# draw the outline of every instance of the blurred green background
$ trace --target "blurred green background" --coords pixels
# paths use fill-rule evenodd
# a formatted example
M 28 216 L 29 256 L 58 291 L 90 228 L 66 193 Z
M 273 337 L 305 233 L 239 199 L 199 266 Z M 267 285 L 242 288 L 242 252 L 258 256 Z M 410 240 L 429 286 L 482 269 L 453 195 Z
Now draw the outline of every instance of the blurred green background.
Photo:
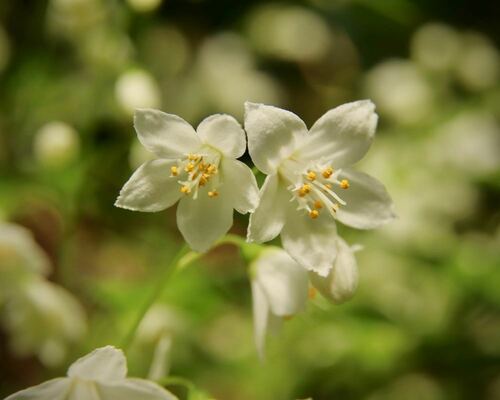
M 132 123 L 133 109 L 148 106 L 179 115 L 194 125 L 213 112 L 227 112 L 242 120 L 244 100 L 277 105 L 299 114 L 309 126 L 328 109 L 355 99 L 372 98 L 380 116 L 377 138 L 361 168 L 385 183 L 395 202 L 399 219 L 379 231 L 361 232 L 340 228 L 347 241 L 365 246 L 357 255 L 361 277 L 358 293 L 350 303 L 336 307 L 319 298 L 309 302 L 308 311 L 287 322 L 279 337 L 269 338 L 266 363 L 260 363 L 253 345 L 250 288 L 244 263 L 235 247 L 221 246 L 174 276 L 128 353 L 130 374 L 145 377 L 156 354 L 169 353 L 171 375 L 183 376 L 217 400 L 282 400 L 312 397 L 316 400 L 385 399 L 435 400 L 448 399 L 500 399 L 500 55 L 500 3 L 493 1 L 439 0 L 311 0 L 307 1 L 105 0 L 4 1 L 0 1 L 0 219 L 26 226 L 49 257 L 52 269 L 48 279 L 69 291 L 85 310 L 85 326 L 64 342 L 66 347 L 55 356 L 50 346 L 37 355 L 37 343 L 45 331 L 76 323 L 50 309 L 44 318 L 28 317 L 13 328 L 4 317 L 0 330 L 0 397 L 64 373 L 69 363 L 88 350 L 107 344 L 118 344 L 182 240 L 176 228 L 174 208 L 157 214 L 134 213 L 112 207 L 116 196 L 133 169 L 149 157 L 137 143 Z M 13 341 L 20 332 L 29 332 L 34 351 L 19 351 Z M 233 233 L 244 235 L 248 217 L 235 214 Z M 185 388 L 168 386 L 183 398 Z

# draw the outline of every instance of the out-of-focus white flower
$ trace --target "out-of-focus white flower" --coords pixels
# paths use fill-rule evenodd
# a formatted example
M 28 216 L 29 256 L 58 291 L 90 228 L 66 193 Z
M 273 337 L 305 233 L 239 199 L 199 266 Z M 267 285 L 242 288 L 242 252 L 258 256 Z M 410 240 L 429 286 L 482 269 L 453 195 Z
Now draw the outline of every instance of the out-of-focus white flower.
M 328 274 L 335 260 L 337 240 L 335 220 L 359 229 L 371 229 L 386 223 L 394 218 L 393 204 L 383 185 L 369 175 L 354 170 L 349 167 L 360 160 L 368 150 L 374 137 L 377 121 L 374 103 L 364 100 L 345 104 L 327 112 L 313 125 L 309 132 L 303 121 L 293 113 L 275 107 L 251 103 L 246 103 L 245 127 L 248 134 L 248 148 L 253 161 L 259 170 L 268 175 L 261 190 L 260 204 L 250 218 L 247 240 L 265 243 L 280 234 L 284 248 L 299 264 L 324 276 Z
M 378 65 L 366 74 L 365 88 L 367 96 L 373 99 L 382 115 L 386 116 L 396 122 L 406 124 L 412 124 L 420 122 L 431 114 L 433 107 L 433 91 L 431 85 L 426 79 L 425 75 L 419 70 L 415 64 L 410 61 L 402 60 L 389 60 Z
M 186 323 L 179 313 L 163 304 L 155 304 L 147 313 L 141 322 L 137 331 L 136 338 L 137 342 L 143 345 L 154 345 L 154 350 L 150 368 L 148 374 L 148 379 L 157 380 L 167 375 L 170 365 L 170 355 L 174 338 L 178 334 L 184 330 Z
M 65 360 L 68 347 L 75 343 L 83 337 L 86 331 L 86 325 L 84 311 L 75 298 L 67 291 L 61 287 L 43 279 L 36 278 L 24 283 L 18 290 L 16 294 L 7 299 L 3 312 L 3 325 L 9 334 L 10 344 L 14 351 L 20 355 L 35 353 L 45 365 L 53 366 L 58 365 Z
M 341 238 L 337 236 L 337 256 L 332 268 L 327 276 L 323 277 L 314 272 L 309 272 L 309 277 L 314 287 L 325 297 L 334 303 L 339 304 L 343 303 L 352 298 L 357 288 L 358 282 L 358 270 L 354 254 L 354 250 Z
M 26 229 L 18 225 L 9 223 L 0 223 L 0 304 L 10 296 L 19 292 L 20 288 L 25 282 L 30 280 L 39 275 L 46 275 L 50 270 L 50 263 L 46 256 L 39 248 L 35 242 L 31 233 Z
M 55 400 L 59 399 L 76 400 L 177 400 L 175 396 L 157 384 L 148 380 L 126 377 L 127 373 L 126 359 L 122 351 L 111 346 L 107 346 L 95 350 L 91 353 L 79 359 L 69 367 L 67 377 L 54 379 L 11 395 L 5 400 Z
M 431 158 L 436 164 L 451 166 L 462 174 L 475 176 L 483 174 L 493 173 L 500 168 L 500 128 L 493 115 L 480 111 L 471 111 L 459 115 L 439 128 L 435 135 L 428 145 L 428 151 Z
M 46 124 L 40 128 L 35 137 L 34 142 L 34 153 L 36 158 L 41 165 L 48 167 L 62 167 L 67 165 L 78 157 L 80 146 L 80 139 L 77 131 L 72 127 L 66 123 L 59 121 L 54 121 Z
M 121 75 L 118 79 L 115 86 L 115 97 L 120 106 L 128 113 L 132 115 L 137 108 L 157 108 L 160 104 L 160 93 L 157 85 L 153 78 L 148 72 L 141 70 L 131 70 Z
M 287 60 L 301 62 L 308 62 L 317 60 L 325 55 L 331 46 L 331 35 L 327 25 L 321 17 L 308 9 L 302 7 L 271 4 L 262 6 L 250 14 L 248 22 L 248 34 L 257 49 L 266 54 Z
M 275 247 L 266 247 L 251 264 L 251 283 L 253 299 L 254 326 L 256 347 L 260 357 L 264 356 L 265 339 L 267 331 L 277 329 L 280 325 L 283 318 L 290 317 L 305 309 L 308 293 L 308 278 L 306 270 L 299 265 L 282 249 Z
M 197 131 L 180 117 L 155 110 L 143 109 L 136 112 L 134 121 L 139 141 L 159 158 L 145 163 L 137 169 L 122 189 L 115 205 L 129 210 L 151 212 L 160 211 L 171 206 L 180 200 L 177 210 L 177 223 L 180 231 L 187 242 L 194 250 L 202 252 L 208 250 L 212 244 L 230 229 L 233 219 L 233 208 L 242 214 L 254 210 L 259 200 L 257 183 L 250 168 L 236 159 L 244 153 L 246 145 L 245 134 L 239 123 L 231 116 L 219 114 L 208 117 L 199 124 Z
M 488 89 L 498 84 L 500 76 L 500 55 L 494 44 L 486 37 L 478 33 L 468 33 L 463 35 L 459 56 L 456 62 L 456 70 L 457 76 L 464 86 L 470 90 L 476 91 Z
M 233 33 L 223 33 L 206 40 L 200 49 L 198 74 L 205 93 L 218 109 L 237 117 L 242 116 L 243 111 L 241 104 L 247 100 L 257 102 L 279 104 L 282 97 L 281 89 L 275 80 L 269 75 L 256 69 L 254 57 L 241 37 Z
M 50 0 L 47 9 L 47 24 L 49 28 L 56 33 L 60 34 L 69 38 L 78 38 L 80 34 L 87 33 L 97 25 L 102 22 L 105 17 L 106 12 L 102 0 Z
M 127 2 L 135 11 L 140 12 L 150 12 L 158 8 L 162 2 L 162 0 L 127 0 Z
M 411 47 L 412 58 L 420 65 L 430 70 L 437 71 L 443 71 L 450 70 L 455 65 L 456 59 L 459 53 L 460 45 L 460 36 L 453 28 L 447 25 L 439 23 L 429 23 L 421 27 L 417 30 L 412 38 Z

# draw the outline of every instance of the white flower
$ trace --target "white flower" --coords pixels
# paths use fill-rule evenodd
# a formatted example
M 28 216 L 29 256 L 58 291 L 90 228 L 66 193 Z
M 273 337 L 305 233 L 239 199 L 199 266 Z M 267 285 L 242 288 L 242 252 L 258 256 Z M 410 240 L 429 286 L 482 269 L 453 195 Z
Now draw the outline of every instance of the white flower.
M 275 247 L 268 247 L 251 263 L 253 306 L 255 339 L 257 350 L 261 358 L 264 356 L 265 338 L 268 329 L 277 329 L 280 325 L 283 318 L 290 317 L 305 309 L 308 293 L 308 278 L 306 270 L 299 265 L 282 249 Z
M 341 238 L 337 236 L 337 256 L 332 268 L 325 278 L 313 271 L 309 272 L 309 277 L 313 286 L 326 298 L 337 304 L 343 303 L 352 298 L 357 288 L 358 282 L 358 271 L 353 249 Z
M 63 288 L 51 282 L 35 277 L 22 285 L 6 302 L 2 315 L 3 326 L 9 334 L 9 343 L 15 353 L 22 355 L 35 353 L 44 365 L 53 366 L 59 365 L 64 361 L 68 348 L 79 341 L 86 333 L 87 328 L 84 310 L 73 295 Z
M 242 213 L 253 211 L 258 203 L 258 190 L 255 178 L 250 169 L 243 163 L 237 160 L 245 151 L 246 143 L 244 131 L 235 119 L 227 115 L 215 115 L 208 117 L 201 122 L 196 131 L 180 117 L 155 110 L 143 109 L 135 113 L 135 127 L 140 141 L 147 149 L 156 155 L 158 159 L 147 162 L 137 169 L 122 189 L 115 205 L 130 210 L 153 212 L 162 210 L 171 206 L 180 200 L 177 210 L 177 220 L 178 226 L 187 243 L 195 250 L 201 252 L 208 250 L 212 244 L 230 229 L 233 219 L 233 208 Z
M 392 201 L 381 183 L 368 175 L 354 170 L 349 167 L 362 158 L 370 147 L 375 131 L 377 119 L 372 101 L 366 100 L 345 104 L 329 111 L 320 118 L 308 132 L 304 122 L 293 113 L 271 106 L 246 102 L 245 128 L 247 132 L 249 152 L 256 167 L 268 176 L 261 190 L 259 206 L 251 216 L 247 240 L 258 242 L 268 241 L 280 234 L 284 248 L 299 264 L 324 276 L 328 275 L 336 256 L 336 219 L 345 224 L 360 229 L 375 228 L 391 220 L 394 216 Z
M 95 350 L 91 353 L 79 359 L 69 367 L 67 377 L 54 379 L 11 395 L 5 400 L 142 400 L 176 400 L 175 396 L 155 383 L 146 380 L 133 378 L 126 378 L 127 371 L 126 360 L 122 351 L 111 346 L 107 346 Z

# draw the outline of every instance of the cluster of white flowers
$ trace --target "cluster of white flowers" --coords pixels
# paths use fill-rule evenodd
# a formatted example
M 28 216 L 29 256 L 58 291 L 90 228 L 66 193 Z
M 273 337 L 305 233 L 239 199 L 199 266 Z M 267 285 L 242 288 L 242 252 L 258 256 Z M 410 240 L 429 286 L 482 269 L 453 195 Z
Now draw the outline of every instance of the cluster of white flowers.
M 59 365 L 64 361 L 68 348 L 82 338 L 86 331 L 86 319 L 82 308 L 76 299 L 65 289 L 45 279 L 50 270 L 50 264 L 46 256 L 36 243 L 28 230 L 20 226 L 9 223 L 0 223 L 0 297 L 1 321 L 4 328 L 9 335 L 10 345 L 13 351 L 22 356 L 36 354 L 42 363 L 49 366 Z
M 265 249 L 253 263 L 253 279 L 252 286 L 257 346 L 262 355 L 266 329 L 276 318 L 295 314 L 305 306 L 309 282 L 326 297 L 338 304 L 352 297 L 357 285 L 357 269 L 352 248 L 337 234 L 335 219 L 358 230 L 375 228 L 394 219 L 393 203 L 384 186 L 374 178 L 351 168 L 369 149 L 374 137 L 378 118 L 372 101 L 364 100 L 342 105 L 327 112 L 309 130 L 297 115 L 277 107 L 246 102 L 244 130 L 232 116 L 220 114 L 211 116 L 202 121 L 196 130 L 180 117 L 150 109 L 136 110 L 135 126 L 140 142 L 158 158 L 141 164 L 122 189 L 115 205 L 130 210 L 152 212 L 163 210 L 179 202 L 177 209 L 177 224 L 184 238 L 194 251 L 205 252 L 231 228 L 234 208 L 241 213 L 251 212 L 246 241 L 261 243 L 270 241 L 280 235 L 284 250 L 273 248 Z M 255 167 L 267 176 L 260 192 L 252 170 L 245 164 L 237 160 L 246 150 L 245 130 L 248 138 L 248 150 Z

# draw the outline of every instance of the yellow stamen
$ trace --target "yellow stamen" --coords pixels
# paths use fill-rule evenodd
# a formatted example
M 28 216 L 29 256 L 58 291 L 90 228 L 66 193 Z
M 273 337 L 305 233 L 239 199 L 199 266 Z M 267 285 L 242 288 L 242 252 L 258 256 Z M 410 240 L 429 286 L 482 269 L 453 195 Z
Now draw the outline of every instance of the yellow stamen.
M 328 183 L 324 184 L 324 187 L 328 189 L 331 189 L 332 188 L 332 184 Z
M 340 183 L 340 187 L 343 189 L 348 189 L 350 185 L 348 180 L 346 179 L 342 179 Z
M 207 168 L 206 167 L 206 172 L 209 174 L 215 174 L 217 171 L 217 169 L 215 165 L 213 164 L 209 164 Z
M 189 154 L 188 156 L 188 160 L 192 161 L 196 161 L 198 160 L 198 156 L 193 154 Z
M 189 187 L 187 186 L 182 186 L 180 190 L 181 192 L 182 193 L 188 195 L 191 191 Z
M 307 174 L 307 179 L 310 181 L 314 181 L 316 178 L 316 173 L 313 171 L 309 171 Z
M 303 197 L 308 194 L 311 190 L 312 189 L 310 185 L 306 184 L 304 184 L 299 190 L 299 196 L 302 197 Z
M 322 172 L 323 177 L 327 179 L 332 175 L 334 171 L 332 167 L 326 167 Z
M 187 172 L 191 172 L 193 171 L 195 166 L 194 165 L 193 163 L 188 163 L 185 168 L 186 173 Z
M 208 195 L 210 198 L 214 198 L 218 196 L 218 192 L 215 190 L 211 191 L 210 192 L 209 190 Z
M 318 218 L 319 214 L 319 211 L 315 209 L 316 210 L 311 210 L 309 213 L 310 218 L 314 219 Z
M 317 294 L 317 290 L 313 287 L 309 287 L 308 292 L 308 298 L 312 300 L 315 299 L 315 298 Z
M 320 200 L 316 200 L 314 203 L 314 208 L 317 209 L 321 209 L 323 206 L 322 202 Z
M 171 175 L 173 176 L 177 176 L 178 174 L 178 167 L 176 166 L 172 166 L 170 170 L 171 170 Z

